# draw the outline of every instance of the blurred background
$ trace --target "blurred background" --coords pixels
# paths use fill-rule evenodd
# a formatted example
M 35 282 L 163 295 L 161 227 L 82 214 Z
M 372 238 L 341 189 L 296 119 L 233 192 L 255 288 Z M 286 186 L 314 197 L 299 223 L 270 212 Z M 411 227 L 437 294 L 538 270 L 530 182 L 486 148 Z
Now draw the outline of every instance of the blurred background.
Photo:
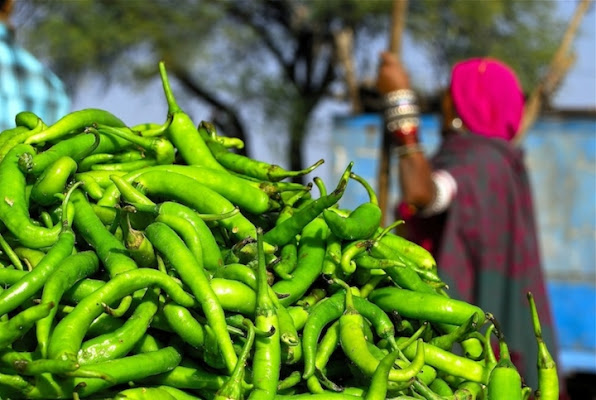
M 539 100 L 534 119 L 519 144 L 526 151 L 536 204 L 542 252 L 561 349 L 561 366 L 577 398 L 591 398 L 596 367 L 596 16 L 594 2 L 574 0 L 468 0 L 421 0 L 408 2 L 402 13 L 403 27 L 396 31 L 392 0 L 324 0 L 167 1 L 105 0 L 49 1 L 16 0 L 11 18 L 17 40 L 63 81 L 70 97 L 70 109 L 99 108 L 109 110 L 130 125 L 165 121 L 167 109 L 157 70 L 158 60 L 164 60 L 179 102 L 197 124 L 204 119 L 215 123 L 220 134 L 244 139 L 249 156 L 297 170 L 322 158 L 326 161 L 316 172 L 331 188 L 348 161 L 355 161 L 355 171 L 377 185 L 380 171 L 382 120 L 373 84 L 380 52 L 397 43 L 401 57 L 410 72 L 423 109 L 422 141 L 430 154 L 438 144 L 438 100 L 454 61 L 473 56 L 496 56 L 514 67 L 528 96 Z M 398 197 L 395 167 L 389 167 L 387 216 Z M 366 197 L 356 189 L 345 194 L 342 206 L 357 206 Z

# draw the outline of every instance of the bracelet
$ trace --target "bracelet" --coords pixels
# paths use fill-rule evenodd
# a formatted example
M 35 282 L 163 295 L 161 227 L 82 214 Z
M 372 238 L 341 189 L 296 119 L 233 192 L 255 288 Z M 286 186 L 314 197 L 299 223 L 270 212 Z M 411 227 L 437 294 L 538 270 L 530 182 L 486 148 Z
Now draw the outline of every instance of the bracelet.
M 386 120 L 391 120 L 399 118 L 402 118 L 406 116 L 419 116 L 419 107 L 415 103 L 407 104 L 403 104 L 396 106 L 388 108 L 384 111 L 384 115 Z
M 419 152 L 424 153 L 424 148 L 418 143 L 414 143 L 412 144 L 404 145 L 397 147 L 396 151 L 399 158 L 401 158 L 409 155 L 414 153 L 418 153 Z
M 414 91 L 410 89 L 400 89 L 387 93 L 384 97 L 385 107 L 387 108 L 398 105 L 405 104 L 411 104 L 416 102 L 416 96 Z
M 398 131 L 406 131 L 408 132 L 412 130 L 417 130 L 419 123 L 419 117 L 411 117 L 407 118 L 403 117 L 401 118 L 397 118 L 387 122 L 387 129 L 391 132 L 395 133 Z

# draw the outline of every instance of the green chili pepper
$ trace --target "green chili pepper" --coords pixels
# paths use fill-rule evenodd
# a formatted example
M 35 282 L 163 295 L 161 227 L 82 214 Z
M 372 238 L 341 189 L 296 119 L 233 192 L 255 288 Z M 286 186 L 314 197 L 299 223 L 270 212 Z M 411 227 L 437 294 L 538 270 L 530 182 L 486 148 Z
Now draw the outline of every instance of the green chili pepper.
M 162 311 L 168 324 L 174 332 L 180 336 L 185 342 L 196 348 L 200 348 L 204 344 L 205 338 L 204 328 L 191 313 L 187 308 L 178 305 L 174 303 L 168 303 L 163 306 Z
M 315 354 L 317 350 L 317 341 L 325 325 L 339 318 L 345 310 L 345 293 L 343 290 L 317 303 L 311 311 L 305 324 L 303 331 L 304 369 L 303 378 L 308 379 L 315 371 Z M 392 322 L 382 309 L 375 305 L 360 297 L 353 297 L 352 302 L 358 312 L 365 318 L 373 324 L 376 332 L 380 337 L 390 341 L 395 348 L 394 336 L 395 332 Z
M 96 152 L 82 159 L 78 164 L 78 169 L 81 173 L 90 171 L 93 165 L 99 164 L 110 163 L 110 162 L 115 163 L 135 161 L 139 161 L 145 158 L 145 154 L 139 150 L 133 149 L 134 150 L 123 151 L 115 153 L 100 153 Z
M 452 396 L 454 393 L 450 386 L 449 385 L 446 381 L 442 379 L 437 377 L 433 381 L 429 386 L 429 390 L 430 389 L 438 395 L 443 396 Z
M 172 164 L 175 159 L 175 151 L 174 147 L 170 141 L 162 137 L 152 137 L 150 138 L 136 135 L 132 130 L 122 127 L 115 127 L 99 124 L 96 125 L 99 132 L 105 133 L 119 137 L 128 141 L 140 147 L 150 153 L 153 154 L 156 160 L 157 164 Z
M 215 131 L 214 125 L 206 121 L 202 121 L 199 126 L 198 130 L 206 140 L 205 141 L 210 151 L 218 162 L 226 168 L 232 171 L 255 178 L 274 182 L 293 177 L 299 177 L 310 173 L 325 161 L 321 159 L 314 164 L 300 171 L 292 171 L 286 170 L 277 165 L 255 160 L 245 156 L 235 153 L 229 151 L 226 147 L 209 137 L 210 133 Z
M 127 389 L 120 392 L 115 395 L 114 400 L 177 400 L 177 397 L 169 393 L 162 388 L 146 387 L 136 387 Z
M 379 208 L 377 198 L 371 186 L 361 177 L 352 172 L 349 176 L 363 185 L 367 191 L 369 198 L 369 202 L 360 205 L 350 213 L 347 218 L 338 214 L 334 208 L 329 208 L 323 211 L 323 215 L 330 229 L 335 235 L 344 240 L 355 240 L 366 239 L 370 237 L 375 233 L 379 226 L 381 221 L 381 209 Z
M 343 286 L 345 285 L 346 289 L 345 302 L 346 300 L 345 310 L 340 319 L 340 343 L 346 355 L 358 368 L 365 376 L 372 376 L 378 366 L 380 361 L 372 355 L 368 349 L 367 342 L 363 334 L 364 318 L 357 310 L 354 306 L 352 293 L 350 287 L 338 281 Z M 406 368 L 399 370 L 392 369 L 389 373 L 389 380 L 396 382 L 402 382 L 410 380 L 418 374 L 424 365 L 425 359 L 425 350 L 426 345 L 421 340 L 417 342 L 416 350 L 416 354 L 411 364 Z
M 43 251 L 36 249 L 32 249 L 20 246 L 13 248 L 14 252 L 17 256 L 20 259 L 27 265 L 29 270 L 31 270 L 37 266 L 46 253 Z
M 155 171 L 150 171 L 143 174 L 134 180 L 148 195 L 164 196 L 171 200 L 175 200 L 191 207 L 201 213 L 220 214 L 228 213 L 234 210 L 234 205 L 222 196 L 189 177 L 175 173 L 166 173 Z M 238 213 L 230 217 L 219 221 L 219 224 L 223 226 L 227 229 L 236 237 L 240 240 L 250 237 L 256 238 L 256 228 L 247 218 L 240 213 Z
M 285 295 L 279 302 L 285 306 L 289 306 L 302 297 L 320 274 L 322 270 L 322 265 L 325 252 L 324 244 L 328 229 L 323 218 L 316 218 L 306 225 L 302 232 L 297 254 L 298 258 L 297 265 L 292 274 L 292 279 L 278 281 L 272 285 L 272 289 L 276 293 Z
M 362 397 L 348 394 L 328 392 L 312 394 L 282 395 L 275 396 L 274 400 L 357 400 L 362 399 Z
M 436 262 L 430 252 L 421 246 L 414 243 L 400 236 L 388 232 L 381 241 L 382 242 L 404 257 L 413 262 L 421 268 L 436 271 Z
M 15 116 L 15 125 L 18 127 L 26 127 L 32 130 L 38 123 L 39 117 L 34 113 L 30 111 L 19 111 Z M 4 131 L 1 133 L 4 134 Z
M 326 242 L 326 250 L 324 259 L 323 264 L 322 273 L 327 276 L 333 277 L 336 276 L 341 278 L 343 276 L 337 275 L 342 272 L 337 270 L 341 260 L 342 250 L 342 242 L 336 235 L 329 231 Z
M 234 351 L 230 337 L 227 331 L 224 312 L 212 288 L 209 283 L 201 262 L 197 261 L 194 256 L 175 232 L 165 224 L 158 222 L 154 222 L 145 229 L 146 235 L 153 244 L 158 252 L 164 255 L 170 262 L 201 305 L 203 311 L 215 333 L 229 373 L 232 372 L 237 361 L 237 357 Z
M 170 371 L 152 377 L 146 380 L 148 383 L 181 389 L 190 389 L 195 390 L 202 389 L 206 389 L 210 391 L 218 391 L 225 383 L 228 377 L 215 374 L 194 363 L 188 363 L 192 366 L 179 365 Z
M 230 280 L 219 278 L 212 278 L 209 283 L 215 294 L 223 310 L 225 311 L 237 313 L 250 317 L 254 316 L 256 305 L 256 295 L 255 291 L 245 284 L 238 281 Z
M 57 239 L 57 243 L 51 247 L 48 252 L 34 269 L 25 275 L 9 288 L 0 293 L 0 316 L 13 310 L 43 287 L 45 283 L 58 266 L 60 262 L 72 253 L 74 247 L 75 237 L 74 233 L 70 227 L 67 212 L 63 211 L 63 219 L 60 225 L 61 231 Z M 72 191 L 69 191 L 65 197 L 62 204 L 63 209 L 67 209 Z M 76 190 L 76 186 L 73 186 L 72 190 Z
M 300 383 L 302 378 L 301 379 L 301 375 L 299 371 L 292 371 L 288 376 L 282 379 L 280 379 L 280 381 L 278 385 L 277 390 L 278 393 L 283 392 L 294 387 Z
M 532 293 L 528 292 L 527 296 L 532 317 L 533 326 L 538 348 L 537 369 L 538 367 L 538 388 L 539 398 L 543 400 L 559 399 L 559 383 L 557 370 L 557 366 L 546 345 L 542 337 L 540 322 L 535 302 Z
M 58 196 L 66 189 L 69 179 L 73 176 L 77 169 L 77 163 L 71 158 L 66 156 L 58 159 L 52 164 L 46 168 L 36 181 L 32 188 L 31 195 L 31 200 L 43 206 L 47 206 L 59 201 Z
M 190 251 L 191 251 L 198 263 L 204 266 L 204 261 L 202 245 L 198 234 L 194 224 L 188 220 L 178 216 L 170 214 L 159 214 L 155 220 L 155 221 L 164 223 L 177 233 L 184 242 Z
M 451 351 L 454 343 L 462 341 L 468 334 L 477 330 L 479 317 L 477 313 L 473 313 L 468 320 L 456 329 L 444 335 L 440 336 L 436 336 L 429 341 L 429 343 L 438 347 L 444 350 Z
M 85 251 L 71 255 L 65 258 L 50 276 L 43 287 L 41 302 L 59 304 L 65 291 L 77 282 L 86 277 L 91 275 L 97 271 L 99 267 L 99 262 L 97 257 L 93 251 Z M 43 357 L 47 357 L 47 348 L 52 326 L 58 308 L 52 308 L 47 316 L 37 322 L 36 327 L 36 333 L 39 351 Z
M 129 257 L 128 252 L 124 244 L 113 235 L 103 224 L 96 214 L 83 193 L 79 190 L 75 190 L 72 195 L 72 202 L 75 209 L 74 228 L 80 233 L 84 240 L 94 247 L 99 259 L 112 277 L 124 272 L 138 268 L 133 259 Z
M 264 238 L 265 242 L 273 245 L 282 246 L 288 243 L 305 228 L 304 227 L 319 216 L 323 210 L 337 203 L 342 196 L 345 190 L 353 163 L 350 163 L 344 172 L 335 190 L 330 194 L 315 200 L 307 206 L 295 212 L 293 216 L 289 218 L 265 233 Z
M 76 306 L 73 311 L 64 317 L 55 327 L 48 348 L 48 357 L 55 359 L 76 359 L 77 355 L 86 332 L 93 320 L 103 312 L 103 304 L 112 304 L 117 300 L 130 294 L 140 289 L 154 285 L 162 289 L 175 301 L 181 305 L 192 307 L 196 306 L 196 301 L 187 293 L 169 276 L 159 271 L 151 269 L 136 269 L 123 272 L 115 276 L 91 294 L 83 298 Z
M 36 126 L 29 129 L 20 130 L 20 128 L 18 133 L 9 135 L 0 147 L 0 161 L 2 161 L 6 156 L 15 146 L 23 143 L 28 137 L 33 135 L 37 133 L 46 127 L 46 126 L 41 119 L 37 118 Z
M 397 350 L 387 355 L 381 360 L 374 373 L 371 379 L 371 382 L 364 398 L 366 400 L 385 400 L 387 395 L 387 385 L 389 378 L 389 374 L 393 366 L 393 364 L 401 351 Z
M 12 139 L 21 135 L 29 133 L 34 127 L 23 126 L 17 126 L 13 128 L 7 129 L 1 132 L 0 133 L 0 149 L 2 149 L 5 143 Z M 37 122 L 35 119 L 34 123 L 37 124 Z
M 484 366 L 472 360 L 441 349 L 425 342 L 424 348 L 425 356 L 424 356 L 426 364 L 430 365 L 440 371 L 472 381 L 482 383 L 487 383 L 490 371 L 484 368 Z M 410 345 L 403 350 L 405 355 L 409 358 L 413 358 L 417 349 L 412 345 Z M 400 346 L 406 339 L 402 338 L 397 338 L 397 345 Z
M 130 219 L 130 213 L 126 213 L 125 220 L 121 225 L 123 227 L 124 243 L 131 257 L 140 268 L 155 268 L 157 265 L 157 258 L 153 246 L 142 230 L 133 229 Z
M 122 172 L 135 172 L 139 170 L 158 165 L 158 161 L 154 158 L 151 157 L 147 157 L 140 160 L 128 161 L 129 162 L 113 163 L 97 164 L 92 166 L 90 170 L 94 171 Z
M 52 228 L 41 227 L 34 224 L 29 215 L 28 203 L 26 193 L 26 184 L 25 177 L 18 167 L 18 160 L 21 155 L 28 152 L 34 154 L 34 150 L 30 145 L 20 144 L 10 150 L 4 159 L 0 163 L 0 195 L 0 219 L 4 225 L 18 240 L 23 246 L 34 248 L 42 248 L 51 246 L 57 242 L 62 227 L 58 224 Z
M 191 165 L 200 165 L 226 172 L 225 170 L 214 157 L 202 138 L 190 117 L 181 109 L 177 103 L 170 86 L 165 65 L 163 61 L 159 63 L 159 70 L 166 99 L 168 106 L 168 118 L 172 119 L 171 123 L 166 131 L 167 136 L 175 146 L 185 163 Z
M 135 381 L 169 371 L 176 367 L 180 363 L 182 356 L 174 347 L 167 347 L 153 352 L 138 354 L 100 363 L 83 366 L 78 369 L 98 373 L 104 373 L 111 379 L 85 378 L 75 378 L 73 382 L 75 387 L 84 382 L 79 391 L 82 397 L 86 397 L 105 389 L 120 384 Z
M 78 110 L 64 116 L 54 124 L 27 138 L 24 143 L 31 144 L 35 144 L 61 138 L 70 133 L 81 130 L 99 123 L 112 126 L 126 126 L 123 122 L 108 111 L 99 109 L 90 108 L 88 109 Z
M 203 264 L 206 269 L 210 271 L 215 271 L 219 268 L 224 265 L 222 254 L 212 232 L 206 224 L 195 210 L 185 205 L 171 201 L 166 201 L 143 211 L 149 211 L 158 216 L 162 215 L 167 218 L 168 215 L 180 217 L 188 221 L 194 226 L 196 235 L 198 236 L 201 246 L 203 257 Z
M 499 331 L 499 348 L 500 358 L 490 375 L 487 385 L 487 400 L 498 400 L 502 399 L 515 400 L 522 400 L 522 388 L 521 378 L 517 369 L 511 361 L 508 347 L 503 336 Z
M 50 303 L 44 303 L 27 308 L 14 316 L 7 321 L 0 322 L 0 349 L 11 344 L 17 339 L 26 333 L 35 323 L 37 321 L 47 316 L 52 308 L 55 306 L 51 301 Z
M 122 326 L 111 332 L 103 335 L 98 336 L 83 343 L 76 359 L 80 365 L 103 362 L 124 356 L 130 352 L 137 342 L 145 333 L 150 323 L 158 308 L 158 299 L 159 291 L 150 288 L 145 291 L 143 298 L 130 317 Z
M 19 157 L 19 165 L 24 172 L 35 175 L 38 175 L 59 159 L 63 157 L 70 157 L 77 163 L 85 157 L 95 151 L 99 147 L 102 142 L 102 137 L 95 129 L 91 129 L 86 133 L 77 135 L 71 138 L 59 142 L 48 149 L 38 154 L 30 153 L 25 153 Z M 106 141 L 104 138 L 104 147 Z
M 239 356 L 238 361 L 230 377 L 222 387 L 217 392 L 213 400 L 240 400 L 244 398 L 244 392 L 243 381 L 245 374 L 245 367 L 254 342 L 255 334 L 255 329 L 253 323 L 248 318 L 243 321 L 247 328 L 247 336 L 242 351 Z
M 0 233 L 0 248 L 2 251 L 8 258 L 12 264 L 14 268 L 18 270 L 23 271 L 24 269 L 20 259 L 19 258 L 10 245 L 4 238 Z
M 262 232 L 259 228 L 257 231 L 257 251 L 258 257 L 257 280 L 258 284 L 257 291 L 257 307 L 255 319 L 255 325 L 256 329 L 262 332 L 269 332 L 269 335 L 256 337 L 252 368 L 252 382 L 254 387 L 248 397 L 249 400 L 255 400 L 274 399 L 279 381 L 279 367 L 281 363 L 281 348 L 279 327 L 279 323 L 275 307 L 270 297 L 269 285 L 267 279 L 265 260 L 265 256 L 263 246 L 264 240 Z
M 433 322 L 460 325 L 466 323 L 473 314 L 477 315 L 479 325 L 483 324 L 485 320 L 485 312 L 478 307 L 463 301 L 449 298 L 436 294 L 424 293 L 416 292 L 395 287 L 384 287 L 374 290 L 369 296 L 369 300 L 377 305 L 387 312 L 396 311 L 403 317 Z

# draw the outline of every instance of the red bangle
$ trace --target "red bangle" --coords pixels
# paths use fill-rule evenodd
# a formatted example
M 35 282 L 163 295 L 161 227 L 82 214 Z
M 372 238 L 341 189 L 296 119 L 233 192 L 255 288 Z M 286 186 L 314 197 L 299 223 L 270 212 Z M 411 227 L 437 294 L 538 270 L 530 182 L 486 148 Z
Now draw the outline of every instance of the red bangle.
M 394 143 L 398 146 L 404 146 L 413 145 L 418 143 L 418 126 L 413 124 L 401 127 L 398 129 L 393 131 L 392 134 Z

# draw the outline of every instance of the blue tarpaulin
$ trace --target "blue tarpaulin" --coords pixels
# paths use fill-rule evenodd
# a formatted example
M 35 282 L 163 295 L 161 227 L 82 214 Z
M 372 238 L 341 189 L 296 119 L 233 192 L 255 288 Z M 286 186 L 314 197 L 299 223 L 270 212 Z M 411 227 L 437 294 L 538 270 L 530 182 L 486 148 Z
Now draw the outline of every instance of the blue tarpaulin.
M 592 118 L 565 118 L 545 117 L 538 120 L 527 133 L 522 144 L 525 153 L 533 191 L 543 264 L 548 280 L 548 288 L 561 349 L 561 368 L 566 372 L 596 372 L 596 120 Z M 366 114 L 357 116 L 338 117 L 334 118 L 332 141 L 333 176 L 337 179 L 349 161 L 355 161 L 353 171 L 367 179 L 376 189 L 381 132 L 383 128 L 381 116 L 377 114 Z M 437 115 L 423 115 L 420 136 L 427 154 L 432 155 L 439 145 L 439 120 Z M 353 208 L 368 200 L 366 193 L 357 183 L 351 182 L 339 205 L 344 208 Z M 390 204 L 395 204 L 399 197 L 397 182 L 397 155 L 391 155 L 392 167 L 390 173 Z

